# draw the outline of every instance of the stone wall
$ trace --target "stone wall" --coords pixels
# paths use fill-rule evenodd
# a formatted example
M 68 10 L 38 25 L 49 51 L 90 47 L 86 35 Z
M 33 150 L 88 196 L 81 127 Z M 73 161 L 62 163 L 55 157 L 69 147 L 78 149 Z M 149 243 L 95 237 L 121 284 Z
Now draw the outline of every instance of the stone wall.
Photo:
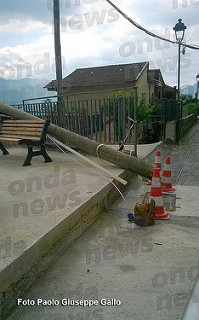
M 165 141 L 172 141 L 174 144 L 176 141 L 176 121 L 171 121 L 166 123 L 165 134 Z M 182 119 L 181 123 L 182 131 L 182 136 L 184 136 L 187 132 L 197 121 L 197 116 L 193 114 L 187 116 L 183 118 Z
M 182 137 L 197 121 L 197 116 L 193 114 L 187 116 L 183 118 L 182 119 Z

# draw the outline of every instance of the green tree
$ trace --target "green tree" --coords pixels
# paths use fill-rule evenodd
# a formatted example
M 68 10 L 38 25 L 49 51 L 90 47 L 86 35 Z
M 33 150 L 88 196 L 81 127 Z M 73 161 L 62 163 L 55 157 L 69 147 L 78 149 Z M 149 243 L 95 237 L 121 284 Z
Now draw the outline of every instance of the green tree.
M 111 103 L 110 106 L 111 104 L 110 112 L 113 112 L 114 104 L 116 109 L 116 114 L 118 113 L 119 99 L 123 99 L 125 103 L 125 113 L 132 117 L 133 117 L 134 113 L 134 90 L 133 90 L 129 92 L 122 90 L 120 91 L 112 92 L 109 96 L 108 98 Z M 138 96 L 137 98 L 138 103 L 137 106 L 137 118 L 138 122 L 147 120 L 150 116 L 152 112 L 152 106 L 149 104 L 147 104 L 144 98 L 138 99 Z
M 199 104 L 198 99 L 194 98 L 190 95 L 183 95 L 185 94 L 181 95 L 182 105 L 182 111 L 183 111 L 182 115 L 185 116 L 189 115 L 190 114 L 194 114 L 198 116 L 199 114 Z

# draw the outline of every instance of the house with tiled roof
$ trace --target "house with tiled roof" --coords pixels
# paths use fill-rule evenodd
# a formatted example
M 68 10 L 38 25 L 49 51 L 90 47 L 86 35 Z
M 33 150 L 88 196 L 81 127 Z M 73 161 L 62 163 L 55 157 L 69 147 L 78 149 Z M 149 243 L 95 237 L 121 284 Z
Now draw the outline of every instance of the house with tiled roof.
M 96 67 L 82 68 L 77 69 L 62 80 L 63 95 L 65 100 L 76 100 L 99 99 L 108 98 L 112 92 L 121 91 L 125 91 L 130 92 L 134 87 L 138 87 L 138 97 L 145 99 L 146 103 L 158 101 L 162 100 L 164 89 L 166 87 L 160 69 L 149 69 L 149 62 L 139 62 L 141 63 L 136 63 L 112 65 Z M 57 81 L 54 80 L 45 86 L 49 91 L 57 91 Z

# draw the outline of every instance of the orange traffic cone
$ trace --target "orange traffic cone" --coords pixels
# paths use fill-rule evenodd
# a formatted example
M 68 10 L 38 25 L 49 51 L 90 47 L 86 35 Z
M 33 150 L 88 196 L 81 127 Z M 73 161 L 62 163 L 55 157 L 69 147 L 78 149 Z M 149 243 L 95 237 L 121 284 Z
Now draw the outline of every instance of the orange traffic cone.
M 150 197 L 155 201 L 155 219 L 158 220 L 168 220 L 169 218 L 169 213 L 164 210 L 163 199 L 162 195 L 162 191 L 160 179 L 160 173 L 158 168 L 155 168 L 153 172 L 152 182 L 151 187 Z
M 163 192 L 167 192 L 171 193 L 175 191 L 177 189 L 172 186 L 171 171 L 170 159 L 169 155 L 166 159 L 166 161 L 165 165 L 161 179 L 162 190 Z
M 161 173 L 161 152 L 158 150 L 156 154 L 155 161 L 154 163 L 155 167 L 159 169 Z M 150 179 L 147 183 L 147 185 L 150 185 L 151 187 L 151 181 Z

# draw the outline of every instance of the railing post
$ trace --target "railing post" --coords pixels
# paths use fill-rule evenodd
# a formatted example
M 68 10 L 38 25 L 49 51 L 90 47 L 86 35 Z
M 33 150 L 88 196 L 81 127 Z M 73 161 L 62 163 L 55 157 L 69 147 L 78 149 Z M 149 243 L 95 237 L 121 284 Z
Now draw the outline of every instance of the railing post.
M 25 109 L 25 102 L 26 101 L 22 100 L 23 106 L 23 111 L 27 111 Z
M 137 156 L 137 88 L 138 87 L 134 88 L 133 94 L 134 98 L 134 122 L 135 120 L 134 127 L 134 151 L 136 158 Z
M 125 97 L 122 97 L 122 139 L 124 139 L 126 135 L 126 104 Z
M 64 125 L 64 111 L 63 113 L 64 109 L 63 111 L 64 108 L 63 97 L 60 95 L 59 94 L 57 101 L 57 107 L 58 121 L 58 125 L 61 127 L 65 126 Z M 61 90 L 59 87 L 59 91 L 61 95 L 61 91 Z

